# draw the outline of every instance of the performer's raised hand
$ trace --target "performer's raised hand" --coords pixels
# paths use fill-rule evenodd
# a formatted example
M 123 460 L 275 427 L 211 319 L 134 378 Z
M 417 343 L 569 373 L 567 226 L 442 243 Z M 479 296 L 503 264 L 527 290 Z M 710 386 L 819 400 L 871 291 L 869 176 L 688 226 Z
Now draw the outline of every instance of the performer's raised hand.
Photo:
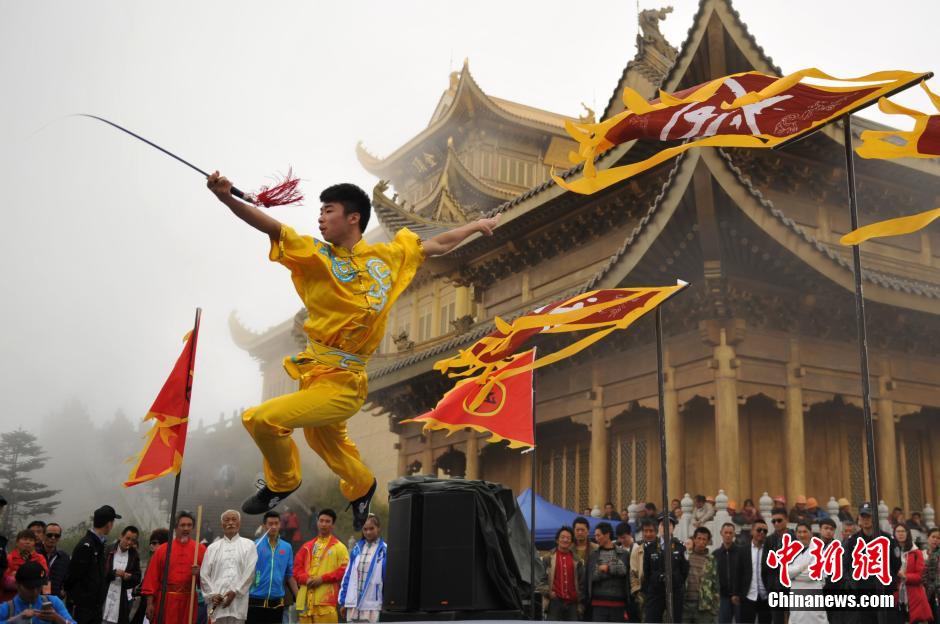
M 267 234 L 272 241 L 278 241 L 282 224 L 252 204 L 239 200 L 231 194 L 232 184 L 227 178 L 221 175 L 217 170 L 207 177 L 207 188 L 239 218 L 253 227 Z
M 422 243 L 426 256 L 433 256 L 445 254 L 471 235 L 475 233 L 480 233 L 487 236 L 492 235 L 495 228 L 499 223 L 500 215 L 490 218 L 484 218 L 458 227 L 438 235 Z
M 481 218 L 475 222 L 479 229 L 478 231 L 483 234 L 489 236 L 493 234 L 493 231 L 499 222 L 501 215 L 497 214 L 495 217 L 489 218 Z
M 207 179 L 207 186 L 217 197 L 221 198 L 231 195 L 232 183 L 225 177 L 221 175 L 218 171 L 214 171 Z

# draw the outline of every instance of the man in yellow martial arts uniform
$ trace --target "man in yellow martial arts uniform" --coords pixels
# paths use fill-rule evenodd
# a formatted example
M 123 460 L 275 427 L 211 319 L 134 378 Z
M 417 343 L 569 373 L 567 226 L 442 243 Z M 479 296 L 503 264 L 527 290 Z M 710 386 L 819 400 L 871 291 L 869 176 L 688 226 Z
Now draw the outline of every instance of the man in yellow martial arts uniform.
M 322 191 L 318 223 L 324 241 L 301 235 L 254 206 L 231 196 L 231 183 L 215 171 L 208 179 L 208 187 L 236 216 L 270 237 L 269 259 L 289 268 L 294 286 L 310 315 L 303 326 L 309 342 L 305 351 L 284 361 L 288 375 L 299 381 L 299 391 L 269 400 L 244 412 L 243 423 L 264 456 L 265 483 L 242 506 L 244 513 L 261 514 L 277 505 L 298 488 L 302 480 L 298 450 L 291 437 L 293 429 L 302 427 L 308 444 L 340 478 L 340 489 L 352 508 L 354 529 L 360 531 L 369 513 L 369 505 L 376 486 L 373 474 L 362 462 L 355 444 L 347 437 L 346 420 L 356 413 L 367 397 L 366 363 L 383 338 L 389 309 L 413 278 L 426 257 L 445 253 L 474 233 L 491 234 L 499 218 L 481 219 L 423 241 L 407 228 L 400 229 L 390 243 L 368 244 L 362 237 L 371 213 L 369 196 L 353 184 L 339 184 Z

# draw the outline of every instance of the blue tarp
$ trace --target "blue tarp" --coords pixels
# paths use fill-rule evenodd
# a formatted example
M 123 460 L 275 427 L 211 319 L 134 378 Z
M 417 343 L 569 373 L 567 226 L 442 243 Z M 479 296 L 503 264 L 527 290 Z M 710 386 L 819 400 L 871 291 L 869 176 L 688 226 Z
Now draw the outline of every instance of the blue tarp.
M 538 495 L 535 495 L 535 516 L 536 520 L 535 539 L 537 547 L 545 549 L 553 546 L 556 533 L 561 526 L 571 526 L 574 520 L 580 514 L 553 504 Z M 531 489 L 526 489 L 516 498 L 527 526 L 531 529 L 531 507 L 530 498 L 532 494 Z M 593 541 L 593 529 L 604 519 L 587 518 L 590 525 L 591 533 L 590 537 Z

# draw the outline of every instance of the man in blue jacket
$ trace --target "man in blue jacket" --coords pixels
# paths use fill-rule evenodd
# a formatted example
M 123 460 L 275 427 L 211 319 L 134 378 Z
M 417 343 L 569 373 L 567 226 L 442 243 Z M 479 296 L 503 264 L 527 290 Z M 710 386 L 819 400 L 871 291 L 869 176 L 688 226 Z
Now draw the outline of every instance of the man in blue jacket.
M 23 564 L 17 571 L 15 577 L 18 592 L 14 598 L 0 605 L 0 623 L 32 624 L 75 624 L 62 601 L 56 596 L 40 596 L 41 589 L 48 581 L 45 569 L 38 563 L 30 561 Z
M 249 606 L 246 624 L 280 624 L 285 606 L 289 605 L 297 594 L 298 588 L 292 573 L 294 555 L 290 543 L 280 538 L 280 515 L 273 510 L 265 513 L 263 520 L 266 531 L 255 543 L 258 556 L 254 581 L 249 592 Z

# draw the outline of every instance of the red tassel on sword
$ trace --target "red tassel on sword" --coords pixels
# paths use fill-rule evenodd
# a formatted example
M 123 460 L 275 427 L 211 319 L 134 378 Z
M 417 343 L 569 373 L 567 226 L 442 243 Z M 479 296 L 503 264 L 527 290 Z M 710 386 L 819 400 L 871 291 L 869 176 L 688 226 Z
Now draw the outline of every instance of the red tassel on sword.
M 273 186 L 264 186 L 256 193 L 246 193 L 233 186 L 231 190 L 232 195 L 259 206 L 270 207 L 302 203 L 303 196 L 298 187 L 300 179 L 293 176 L 292 169 L 288 169 L 287 175 Z M 81 116 L 92 118 L 107 124 L 145 143 L 184 164 L 208 178 L 209 174 L 191 163 L 141 136 L 113 122 L 98 116 L 87 114 L 77 114 Z

